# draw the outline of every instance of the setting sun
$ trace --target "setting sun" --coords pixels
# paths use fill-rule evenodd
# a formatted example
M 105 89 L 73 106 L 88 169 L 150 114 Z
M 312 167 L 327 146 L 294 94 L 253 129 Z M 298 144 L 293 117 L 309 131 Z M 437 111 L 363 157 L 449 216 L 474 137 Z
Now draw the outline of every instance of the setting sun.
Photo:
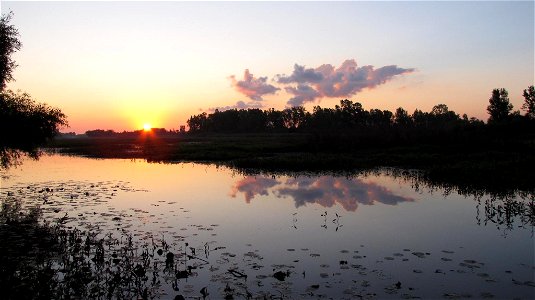
M 146 123 L 143 125 L 143 130 L 146 131 L 150 131 L 152 128 L 150 124 Z

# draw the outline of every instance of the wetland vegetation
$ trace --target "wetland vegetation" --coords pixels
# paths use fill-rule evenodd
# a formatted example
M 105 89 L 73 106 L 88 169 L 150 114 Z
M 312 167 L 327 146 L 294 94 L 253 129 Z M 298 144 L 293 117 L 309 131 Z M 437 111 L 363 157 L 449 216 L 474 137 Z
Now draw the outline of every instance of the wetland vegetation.
M 419 179 L 417 172 L 387 169 L 342 175 L 237 173 L 230 169 L 198 164 L 154 164 L 124 160 L 99 160 L 47 154 L 40 163 L 28 161 L 37 177 L 20 178 L 22 172 L 10 172 L 0 192 L 3 207 L 1 211 L 2 257 L 0 286 L 6 299 L 126 299 L 204 299 L 303 299 L 331 297 L 342 299 L 367 298 L 461 298 L 465 297 L 488 298 L 507 295 L 528 296 L 535 288 L 531 275 L 535 267 L 522 254 L 501 263 L 489 259 L 499 253 L 530 253 L 529 249 L 517 251 L 532 239 L 535 223 L 533 197 L 527 194 L 491 195 L 483 191 L 461 195 L 462 191 L 432 185 Z M 429 213 L 438 224 L 426 223 L 436 233 L 429 235 L 417 227 L 420 220 L 426 222 L 426 202 L 437 211 Z M 386 216 L 377 225 L 398 224 L 393 228 L 372 229 L 376 213 Z M 103 166 L 108 166 L 106 178 L 124 177 L 132 182 L 98 179 Z M 228 196 L 213 183 L 223 180 L 232 184 Z M 185 175 L 199 178 L 205 173 L 205 182 L 176 182 Z M 217 201 L 210 193 L 201 193 L 207 184 L 216 188 Z M 176 177 L 147 179 L 153 174 L 175 174 Z M 452 233 L 445 243 L 439 233 L 442 229 Z M 252 229 L 256 238 L 238 228 L 245 225 Z M 460 224 L 457 220 L 467 208 L 469 213 Z M 69 171 L 74 166 L 83 166 L 80 173 Z M 415 216 L 414 222 L 401 216 L 408 213 Z M 239 220 L 235 225 L 229 218 L 230 214 Z M 477 232 L 478 243 L 469 242 Z M 482 249 L 483 245 L 494 245 L 495 249 Z M 513 242 L 510 250 L 503 244 Z M 471 282 L 471 288 L 459 282 Z M 234 199 L 245 199 L 241 204 Z

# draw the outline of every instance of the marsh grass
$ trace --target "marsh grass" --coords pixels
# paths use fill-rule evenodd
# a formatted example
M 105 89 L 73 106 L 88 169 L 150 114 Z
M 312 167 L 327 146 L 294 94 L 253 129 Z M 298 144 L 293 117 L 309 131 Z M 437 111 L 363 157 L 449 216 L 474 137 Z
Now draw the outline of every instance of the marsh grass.
M 41 218 L 40 207 L 33 207 L 27 211 L 23 209 L 19 200 L 3 201 L 0 213 L 0 237 L 2 241 L 0 248 L 0 289 L 2 293 L 2 299 L 152 299 L 160 296 L 160 288 L 163 282 L 171 283 L 177 281 L 180 267 L 191 271 L 192 266 L 184 265 L 177 259 L 183 255 L 173 253 L 164 239 L 153 239 L 148 243 L 134 242 L 131 234 L 124 232 L 118 238 L 109 233 L 103 238 L 98 238 L 99 233 L 66 227 L 59 220 L 54 223 L 44 222 Z

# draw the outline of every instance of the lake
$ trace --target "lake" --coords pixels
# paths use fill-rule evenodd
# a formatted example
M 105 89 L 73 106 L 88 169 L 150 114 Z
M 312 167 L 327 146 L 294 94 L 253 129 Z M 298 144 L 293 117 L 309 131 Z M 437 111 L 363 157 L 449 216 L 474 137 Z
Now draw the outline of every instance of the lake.
M 109 244 L 110 253 L 119 253 L 121 245 L 128 237 L 138 247 L 140 257 L 144 248 L 151 256 L 150 276 L 142 283 L 150 288 L 151 295 L 165 299 L 177 297 L 221 299 L 269 298 L 294 299 L 327 298 L 344 299 L 367 298 L 535 298 L 535 269 L 533 196 L 495 199 L 483 192 L 477 197 L 431 187 L 386 170 L 345 176 L 308 174 L 272 175 L 247 175 L 225 167 L 193 163 L 157 164 L 138 160 L 73 157 L 53 154 L 41 157 L 38 161 L 26 160 L 21 166 L 2 172 L 1 201 L 20 199 L 24 207 L 41 206 L 44 220 L 95 234 L 93 238 L 119 242 Z M 171 268 L 164 268 L 170 257 L 167 253 L 173 253 Z

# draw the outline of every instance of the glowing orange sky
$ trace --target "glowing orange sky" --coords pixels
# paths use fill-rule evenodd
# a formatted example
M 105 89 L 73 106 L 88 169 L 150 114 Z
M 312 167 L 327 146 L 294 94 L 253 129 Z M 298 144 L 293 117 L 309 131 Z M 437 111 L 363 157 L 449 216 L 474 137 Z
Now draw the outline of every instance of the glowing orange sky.
M 393 65 L 403 68 L 415 68 L 414 72 L 397 76 L 371 89 L 366 88 L 347 98 L 363 103 L 366 109 L 377 108 L 393 110 L 400 106 L 411 112 L 416 108 L 429 111 L 434 104 L 445 103 L 450 109 L 486 120 L 486 109 L 492 88 L 508 88 L 515 111 L 521 107 L 523 89 L 534 83 L 534 2 L 404 2 L 269 3 L 113 2 L 3 2 L 2 13 L 14 11 L 13 23 L 19 30 L 23 48 L 13 56 L 19 65 L 13 74 L 17 82 L 9 83 L 8 88 L 25 90 L 37 100 L 62 109 L 67 114 L 71 128 L 63 130 L 81 133 L 91 129 L 112 129 L 117 131 L 139 129 L 146 123 L 159 127 L 178 129 L 192 115 L 210 108 L 232 106 L 239 100 L 249 104 L 252 100 L 235 88 L 229 78 L 232 74 L 239 79 L 247 68 L 256 78 L 267 77 L 265 82 L 281 89 L 273 94 L 267 94 L 254 104 L 283 109 L 292 95 L 274 81 L 278 74 L 291 74 L 295 63 L 312 69 L 328 63 L 338 68 L 345 60 L 355 59 L 359 66 L 372 65 L 376 68 Z M 305 105 L 309 110 L 314 104 L 332 108 L 343 97 L 325 97 Z

